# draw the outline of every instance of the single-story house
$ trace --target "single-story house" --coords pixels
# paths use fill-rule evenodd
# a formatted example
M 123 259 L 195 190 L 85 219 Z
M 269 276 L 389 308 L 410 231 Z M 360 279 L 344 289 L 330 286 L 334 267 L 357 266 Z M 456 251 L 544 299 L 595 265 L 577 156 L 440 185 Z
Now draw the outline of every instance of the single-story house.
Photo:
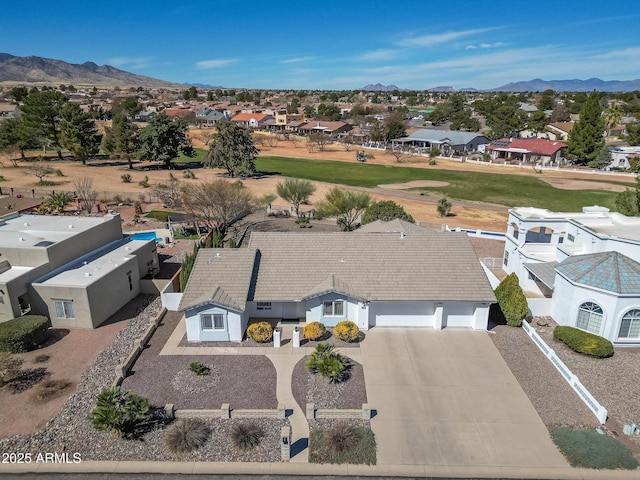
M 616 345 L 640 345 L 640 234 L 640 218 L 625 216 L 602 207 L 584 207 L 583 212 L 552 212 L 543 209 L 518 207 L 510 210 L 503 262 L 503 270 L 508 273 L 515 272 L 523 289 L 534 297 L 530 305 L 533 314 L 550 315 L 560 324 L 576 327 L 607 338 Z
M 261 113 L 241 113 L 234 116 L 231 120 L 236 123 L 243 126 L 251 128 L 258 128 L 263 127 L 268 120 L 272 120 L 274 118 L 270 115 Z
M 443 154 L 447 155 L 456 152 L 469 153 L 478 151 L 478 145 L 484 145 L 490 143 L 489 139 L 483 135 L 473 132 L 452 131 L 448 130 L 428 129 L 420 129 L 410 134 L 409 136 L 392 140 L 392 149 L 409 147 L 426 151 L 434 147 L 438 148 Z
M 554 164 L 558 164 L 563 160 L 562 151 L 567 146 L 564 142 L 550 141 L 539 138 L 503 138 L 494 141 L 485 147 L 485 151 L 490 153 L 492 159 L 516 160 L 526 163 L 539 163 L 543 165 Z
M 347 123 L 339 121 L 311 121 L 298 127 L 298 131 L 304 134 L 322 133 L 329 135 L 349 132 L 354 127 Z
M 188 341 L 241 341 L 248 324 L 259 319 L 292 320 L 304 323 L 319 321 L 330 327 L 348 318 L 362 329 L 387 326 L 444 328 L 459 327 L 486 329 L 490 304 L 495 302 L 493 291 L 466 234 L 459 234 L 415 229 L 407 233 L 376 231 L 371 232 L 317 233 L 310 234 L 253 232 L 247 249 L 200 249 L 178 309 L 185 314 Z
M 211 127 L 215 125 L 220 122 L 224 122 L 229 120 L 228 116 L 221 112 L 212 109 L 208 107 L 204 107 L 196 111 L 195 115 L 196 119 L 196 123 L 204 127 Z
M 575 124 L 574 122 L 556 122 L 545 126 L 545 136 L 548 140 L 563 141 L 568 140 L 568 136 L 570 132 L 573 128 Z

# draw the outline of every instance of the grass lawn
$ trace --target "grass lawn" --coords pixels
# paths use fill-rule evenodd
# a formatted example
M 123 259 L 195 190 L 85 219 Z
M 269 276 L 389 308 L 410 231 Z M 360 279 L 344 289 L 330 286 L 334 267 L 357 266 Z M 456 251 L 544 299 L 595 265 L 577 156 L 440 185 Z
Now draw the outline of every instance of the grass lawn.
M 353 427 L 353 431 L 355 435 L 355 441 L 353 445 L 345 446 L 344 450 L 341 451 L 335 448 L 328 436 L 329 429 L 314 429 L 310 432 L 309 445 L 309 463 L 357 464 L 376 465 L 376 443 L 374 434 L 369 428 L 363 427 Z
M 207 150 L 199 148 L 194 148 L 196 155 L 195 157 L 188 157 L 182 154 L 176 159 L 172 160 L 172 163 L 202 163 L 207 152 Z
M 152 218 L 159 221 L 163 222 L 167 222 L 169 216 L 176 216 L 180 214 L 176 213 L 177 212 L 164 211 L 153 210 L 151 211 L 145 215 L 145 218 Z
M 450 186 L 442 187 L 411 189 L 432 196 L 444 196 L 454 199 L 497 204 L 508 206 L 530 206 L 550 209 L 556 211 L 580 211 L 583 206 L 595 204 L 613 208 L 616 193 L 598 190 L 564 190 L 553 187 L 535 176 L 458 171 L 405 167 L 379 165 L 265 156 L 257 159 L 257 170 L 262 172 L 331 183 L 363 187 L 374 187 L 381 184 L 402 183 L 414 180 L 432 180 L 449 182 Z
M 572 467 L 600 469 L 623 469 L 632 470 L 638 468 L 638 462 L 628 448 L 616 439 L 592 430 L 580 430 L 563 427 L 551 429 L 551 437 Z

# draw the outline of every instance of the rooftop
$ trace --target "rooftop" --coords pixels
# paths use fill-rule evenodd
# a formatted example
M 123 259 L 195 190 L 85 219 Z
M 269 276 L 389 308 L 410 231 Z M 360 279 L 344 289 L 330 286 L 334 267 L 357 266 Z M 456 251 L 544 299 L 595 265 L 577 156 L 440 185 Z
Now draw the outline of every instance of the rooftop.
M 556 267 L 556 271 L 573 282 L 620 294 L 640 294 L 640 263 L 618 252 L 601 252 L 599 253 L 589 254 L 570 257 L 564 260 Z

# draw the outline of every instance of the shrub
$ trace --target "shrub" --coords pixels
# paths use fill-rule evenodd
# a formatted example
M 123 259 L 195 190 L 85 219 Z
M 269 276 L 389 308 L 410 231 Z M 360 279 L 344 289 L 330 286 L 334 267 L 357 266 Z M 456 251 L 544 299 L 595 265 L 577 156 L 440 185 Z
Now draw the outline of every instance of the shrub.
M 358 327 L 354 322 L 347 320 L 339 322 L 334 328 L 333 334 L 337 337 L 344 341 L 349 342 L 353 342 L 358 340 L 359 335 L 359 331 Z
M 131 183 L 132 179 L 131 175 L 129 174 L 124 174 L 120 176 L 123 183 Z
M 257 424 L 253 422 L 241 422 L 234 426 L 231 431 L 231 437 L 233 445 L 237 450 L 244 451 L 248 451 L 259 445 L 264 433 L 261 427 Z
M 148 176 L 145 175 L 145 176 L 142 181 L 138 182 L 139 186 L 143 187 L 144 188 L 149 188 L 150 186 L 148 182 L 149 180 Z
M 134 208 L 135 214 L 140 215 L 143 213 L 142 205 L 140 201 L 136 200 L 134 203 Z
M 575 351 L 584 354 L 602 358 L 611 357 L 614 353 L 614 347 L 610 341 L 602 337 L 573 327 L 565 326 L 557 326 L 554 330 L 554 338 L 561 341 Z
M 191 363 L 190 363 L 188 367 L 189 370 L 195 374 L 199 376 L 201 376 L 208 375 L 210 370 L 206 365 L 199 361 L 195 361 Z
M 354 449 L 358 442 L 358 435 L 354 427 L 345 422 L 340 422 L 335 424 L 326 430 L 324 434 L 329 447 L 336 452 L 343 452 Z
M 437 212 L 440 217 L 446 217 L 450 215 L 450 212 L 452 205 L 446 198 L 442 198 L 438 201 L 437 206 Z
M 273 328 L 266 320 L 261 322 L 253 323 L 247 329 L 247 336 L 254 341 L 260 343 L 265 343 L 271 341 L 273 334 Z
M 616 439 L 590 430 L 579 430 L 563 427 L 551 429 L 551 437 L 572 467 L 600 469 L 627 469 L 632 470 L 638 468 L 638 462 L 628 448 Z
M 19 376 L 20 372 L 20 368 L 23 362 L 23 359 L 16 357 L 12 355 L 7 352 L 0 352 L 0 387 L 4 386 L 7 383 Z
M 97 404 L 89 416 L 94 427 L 99 430 L 110 430 L 116 435 L 122 437 L 129 433 L 133 433 L 138 424 L 147 419 L 149 412 L 149 401 L 145 398 L 122 390 L 118 387 L 103 390 L 97 397 Z
M 171 453 L 180 454 L 191 452 L 203 446 L 210 436 L 210 429 L 201 419 L 185 418 L 179 420 L 167 430 L 164 439 L 165 446 Z
M 317 340 L 324 336 L 326 332 L 325 326 L 320 322 L 312 322 L 304 326 L 303 330 L 303 334 L 304 338 L 311 340 Z
M 45 402 L 63 393 L 66 389 L 72 385 L 70 381 L 63 379 L 59 380 L 48 380 L 42 383 L 36 393 L 35 397 L 37 401 L 41 402 Z
M 305 365 L 306 369 L 313 373 L 320 373 L 321 376 L 327 378 L 332 382 L 339 382 L 344 378 L 345 372 L 350 365 L 349 359 L 339 354 L 334 346 L 325 342 L 317 345 L 314 351 L 310 356 Z
M 517 327 L 521 326 L 523 319 L 528 315 L 528 306 L 526 298 L 519 284 L 517 274 L 511 273 L 501 282 L 495 290 L 495 295 L 501 310 L 508 325 Z
M 46 340 L 50 323 L 48 318 L 38 315 L 28 315 L 19 317 L 0 324 L 0 351 L 15 353 L 25 352 L 34 348 L 41 344 Z
M 309 446 L 309 462 L 314 463 L 357 464 L 365 464 L 369 465 L 376 464 L 376 443 L 374 433 L 367 427 L 354 427 L 342 422 L 328 429 L 314 429 L 310 431 Z
M 196 177 L 196 175 L 189 169 L 183 171 L 183 177 L 187 179 L 195 179 Z

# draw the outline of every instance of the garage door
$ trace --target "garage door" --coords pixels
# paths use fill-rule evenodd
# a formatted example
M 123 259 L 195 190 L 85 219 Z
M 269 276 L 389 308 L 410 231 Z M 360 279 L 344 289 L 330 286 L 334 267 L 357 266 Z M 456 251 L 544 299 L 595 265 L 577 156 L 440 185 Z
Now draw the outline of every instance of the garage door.
M 445 305 L 443 316 L 443 327 L 453 328 L 464 327 L 472 327 L 474 318 L 475 307 L 471 304 L 457 303 Z
M 395 303 L 389 302 L 371 303 L 369 312 L 370 326 L 408 326 L 433 327 L 435 324 L 435 319 L 432 302 L 408 302 L 404 303 L 400 302 Z

